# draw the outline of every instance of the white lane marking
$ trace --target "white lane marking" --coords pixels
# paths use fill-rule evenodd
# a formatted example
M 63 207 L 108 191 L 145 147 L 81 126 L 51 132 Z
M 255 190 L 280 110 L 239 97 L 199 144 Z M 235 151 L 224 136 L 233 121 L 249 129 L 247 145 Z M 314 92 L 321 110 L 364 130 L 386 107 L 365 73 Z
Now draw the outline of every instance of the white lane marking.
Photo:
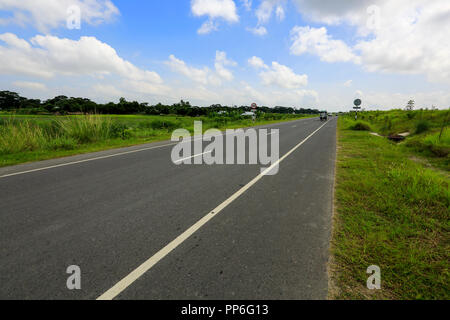
M 0 179 L 3 178 L 25 174 L 35 172 L 61 167 L 88 162 L 98 160 L 105 159 L 118 156 L 130 154 L 145 151 L 160 148 L 168 146 L 176 145 L 178 143 L 172 143 L 170 144 L 169 144 L 158 146 L 151 147 L 135 150 L 104 156 L 97 157 L 88 159 L 60 164 L 46 167 L 29 170 L 0 176 Z
M 178 144 L 178 142 L 172 143 L 159 146 L 150 147 L 136 150 L 109 155 L 86 159 L 78 161 L 70 162 L 51 166 L 33 169 L 20 172 L 13 173 L 0 176 L 0 179 L 15 176 L 36 172 L 67 166 L 83 163 L 93 161 L 104 159 L 130 154 L 136 153 L 149 150 L 171 146 Z M 197 138 L 190 141 L 197 141 L 203 138 Z M 278 123 L 272 125 L 282 125 L 286 123 Z M 306 119 L 295 120 L 297 121 L 308 120 Z M 228 135 L 225 133 L 224 131 L 224 135 Z M 238 129 L 233 129 L 236 130 Z
M 167 144 L 159 146 L 155 146 L 146 148 L 124 152 L 114 154 L 110 155 L 86 159 L 78 161 L 70 162 L 51 166 L 40 168 L 25 171 L 14 173 L 4 175 L 0 177 L 0 179 L 30 173 L 47 170 L 55 168 L 63 167 L 82 163 L 99 160 L 104 159 L 130 154 L 161 148 L 178 144 L 180 142 L 175 142 L 173 143 Z M 201 138 L 197 138 L 190 141 L 191 142 L 201 140 Z M 188 142 L 189 140 L 185 140 L 184 142 Z
M 188 157 L 175 161 L 173 162 L 176 164 L 192 158 L 195 158 L 203 155 L 208 154 L 213 152 L 213 150 L 199 154 Z
M 171 252 L 175 249 L 212 219 L 217 216 L 220 212 L 249 189 L 261 179 L 269 172 L 295 151 L 313 136 L 328 123 L 325 123 L 287 153 L 280 159 L 260 174 L 213 210 L 206 215 L 183 233 L 134 270 L 110 289 L 96 299 L 99 300 L 112 300 L 120 294 L 154 266 Z

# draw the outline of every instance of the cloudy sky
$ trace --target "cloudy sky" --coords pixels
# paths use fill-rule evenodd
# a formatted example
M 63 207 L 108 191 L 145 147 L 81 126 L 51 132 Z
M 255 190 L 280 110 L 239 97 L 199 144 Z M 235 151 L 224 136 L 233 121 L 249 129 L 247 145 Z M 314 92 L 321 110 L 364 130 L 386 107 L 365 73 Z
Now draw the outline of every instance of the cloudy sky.
M 130 100 L 170 103 L 183 99 L 202 106 L 218 103 L 230 105 L 251 104 L 325 108 L 335 111 L 347 111 L 355 98 L 361 98 L 367 109 L 386 109 L 404 107 L 409 99 L 414 98 L 418 107 L 449 108 L 450 101 L 450 0 L 164 0 L 0 0 L 0 90 L 12 90 L 29 97 L 47 98 L 62 94 L 87 97 L 100 102 L 114 101 L 123 96 Z

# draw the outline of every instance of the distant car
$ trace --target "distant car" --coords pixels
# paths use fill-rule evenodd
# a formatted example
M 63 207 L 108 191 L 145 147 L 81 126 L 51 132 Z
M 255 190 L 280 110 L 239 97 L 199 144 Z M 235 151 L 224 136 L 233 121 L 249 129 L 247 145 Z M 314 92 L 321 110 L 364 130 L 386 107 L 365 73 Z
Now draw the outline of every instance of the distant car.
M 328 119 L 328 114 L 324 112 L 325 113 L 321 113 L 320 116 L 320 121 L 327 121 Z

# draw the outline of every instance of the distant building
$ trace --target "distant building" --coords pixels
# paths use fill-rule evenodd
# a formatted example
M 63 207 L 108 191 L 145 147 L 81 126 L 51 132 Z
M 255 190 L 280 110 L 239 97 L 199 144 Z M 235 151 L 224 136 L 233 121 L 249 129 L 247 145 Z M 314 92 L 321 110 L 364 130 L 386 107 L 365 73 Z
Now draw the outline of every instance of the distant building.
M 256 114 L 253 112 L 246 112 L 242 114 L 240 115 L 242 116 L 253 116 Z

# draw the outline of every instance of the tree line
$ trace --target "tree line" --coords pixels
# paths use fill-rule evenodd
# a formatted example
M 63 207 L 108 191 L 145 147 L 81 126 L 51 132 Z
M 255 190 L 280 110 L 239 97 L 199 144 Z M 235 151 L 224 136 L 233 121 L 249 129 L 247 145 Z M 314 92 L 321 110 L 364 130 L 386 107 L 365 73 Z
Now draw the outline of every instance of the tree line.
M 81 98 L 69 97 L 62 95 L 43 101 L 36 99 L 30 99 L 20 96 L 18 93 L 9 91 L 0 91 L 0 111 L 13 111 L 21 113 L 34 114 L 42 113 L 65 114 L 83 113 L 109 114 L 135 114 L 164 115 L 173 114 L 183 116 L 206 116 L 212 113 L 240 113 L 252 110 L 250 106 L 225 106 L 218 104 L 214 104 L 208 107 L 200 107 L 191 105 L 188 101 L 182 101 L 169 105 L 160 104 L 152 105 L 148 103 L 140 103 L 136 101 L 128 101 L 124 98 L 120 98 L 119 103 L 111 102 L 103 104 L 95 102 L 86 98 Z M 298 108 L 279 106 L 272 108 L 263 106 L 258 108 L 258 112 L 284 114 L 319 114 L 320 110 L 309 108 Z

